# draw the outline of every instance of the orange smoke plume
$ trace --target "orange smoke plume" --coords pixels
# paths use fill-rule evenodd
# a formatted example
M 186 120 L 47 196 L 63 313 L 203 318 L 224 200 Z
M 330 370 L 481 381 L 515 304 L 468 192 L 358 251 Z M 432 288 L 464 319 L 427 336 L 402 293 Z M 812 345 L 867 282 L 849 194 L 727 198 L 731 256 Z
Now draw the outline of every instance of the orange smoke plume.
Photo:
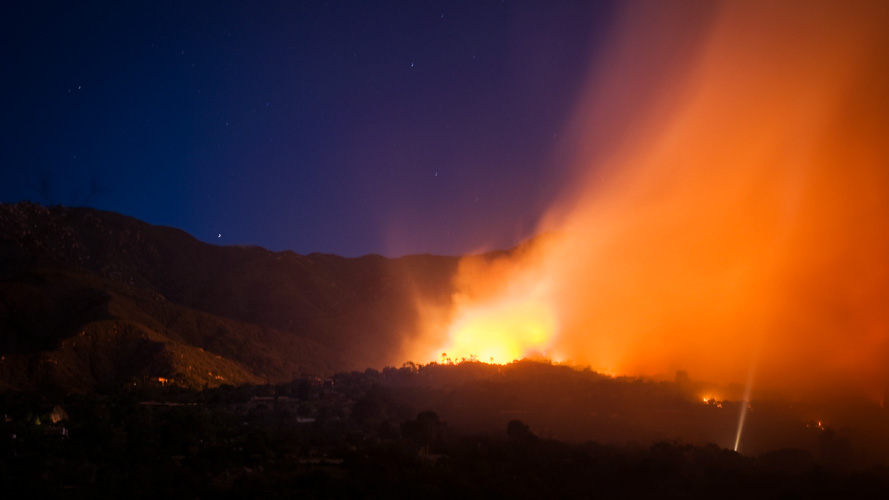
M 541 218 L 541 235 L 525 248 L 499 258 L 467 257 L 454 281 L 458 293 L 425 358 L 433 360 L 442 352 L 501 362 L 537 353 L 620 374 L 667 376 L 684 369 L 696 378 L 725 383 L 743 382 L 755 363 L 757 388 L 795 393 L 847 389 L 881 396 L 889 383 L 889 70 L 889 10 L 883 2 L 736 2 L 701 12 L 691 4 L 634 3 L 627 8 L 604 61 L 591 70 L 589 92 L 579 106 L 575 129 L 578 188 L 566 190 L 563 203 Z

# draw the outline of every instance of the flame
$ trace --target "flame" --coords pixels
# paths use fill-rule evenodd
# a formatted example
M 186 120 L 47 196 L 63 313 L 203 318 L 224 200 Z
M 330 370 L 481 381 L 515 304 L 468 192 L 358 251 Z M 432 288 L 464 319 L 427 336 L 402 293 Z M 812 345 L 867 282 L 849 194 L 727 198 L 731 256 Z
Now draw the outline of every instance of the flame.
M 450 344 L 446 352 L 453 353 L 460 358 L 478 357 L 481 361 L 488 360 L 493 363 L 502 363 L 523 358 L 536 353 L 544 354 L 555 332 L 555 319 L 553 314 L 544 303 L 522 298 L 515 300 L 504 298 L 489 304 L 475 305 L 459 313 L 449 332 Z
M 552 306 L 548 281 L 533 268 L 526 265 L 524 260 L 513 257 L 489 258 L 477 256 L 462 259 L 456 280 L 459 292 L 453 296 L 454 312 L 447 330 L 446 344 L 438 347 L 437 351 L 446 352 L 453 359 L 477 359 L 484 362 L 505 363 L 531 356 L 545 356 L 555 339 L 558 330 L 555 310 Z
M 889 125 L 887 25 L 889 4 L 881 2 L 728 2 L 700 15 L 690 4 L 628 3 L 609 51 L 591 71 L 589 91 L 579 106 L 575 129 L 577 176 L 566 190 L 562 202 L 543 216 L 539 231 L 549 233 L 519 252 L 494 259 L 467 257 L 454 279 L 456 294 L 446 324 L 437 326 L 427 360 L 444 350 L 504 360 L 544 351 L 621 374 L 667 376 L 684 369 L 698 378 L 723 383 L 741 382 L 755 365 L 758 389 L 800 390 L 844 387 L 881 395 L 889 383 L 889 171 Z

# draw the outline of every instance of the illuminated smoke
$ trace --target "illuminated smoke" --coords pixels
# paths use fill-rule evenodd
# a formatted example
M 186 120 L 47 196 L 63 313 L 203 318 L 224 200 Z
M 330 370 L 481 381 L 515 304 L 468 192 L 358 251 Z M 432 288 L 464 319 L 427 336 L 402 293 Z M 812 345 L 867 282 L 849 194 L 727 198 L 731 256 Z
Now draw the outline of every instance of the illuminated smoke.
M 492 336 L 520 334 L 530 315 L 540 310 L 536 328 L 544 328 L 518 343 L 525 354 L 538 352 L 616 373 L 671 377 L 676 370 L 686 370 L 695 378 L 727 383 L 743 381 L 757 353 L 757 388 L 797 393 L 852 389 L 878 397 L 889 384 L 889 114 L 889 48 L 885 26 L 889 25 L 889 4 L 882 2 L 738 2 L 713 7 L 690 3 L 630 3 L 605 54 L 590 72 L 589 92 L 579 104 L 574 135 L 578 178 L 565 192 L 564 201 L 542 218 L 540 238 L 527 250 L 488 264 L 476 257 L 454 280 L 459 292 L 444 324 L 433 325 L 420 359 L 433 360 L 469 328 L 480 344 L 492 325 L 512 325 Z

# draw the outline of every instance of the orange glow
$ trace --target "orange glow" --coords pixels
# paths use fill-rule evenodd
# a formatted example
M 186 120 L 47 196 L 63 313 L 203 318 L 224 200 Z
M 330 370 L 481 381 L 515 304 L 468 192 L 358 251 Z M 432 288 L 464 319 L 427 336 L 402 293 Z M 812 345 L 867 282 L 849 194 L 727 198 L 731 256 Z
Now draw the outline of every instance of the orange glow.
M 434 347 L 433 352 L 447 352 L 451 359 L 476 358 L 482 361 L 502 364 L 527 357 L 535 357 L 551 355 L 548 351 L 557 334 L 557 323 L 546 280 L 529 268 L 518 268 L 514 258 L 489 259 L 482 257 L 463 258 L 456 279 L 460 291 L 452 297 L 454 306 L 447 330 L 445 343 Z
M 813 422 L 811 421 L 805 425 L 808 428 L 814 428 L 823 431 L 827 430 L 827 428 L 821 423 L 823 422 L 819 420 Z
M 579 105 L 575 128 L 577 179 L 566 191 L 562 202 L 542 218 L 539 237 L 522 250 L 498 259 L 466 258 L 454 280 L 456 294 L 448 312 L 429 324 L 428 347 L 415 357 L 432 361 L 442 351 L 495 357 L 498 362 L 542 351 L 620 374 L 670 377 L 682 369 L 697 379 L 728 384 L 742 382 L 755 364 L 757 389 L 797 393 L 849 389 L 879 397 L 889 385 L 889 107 L 889 52 L 885 27 L 889 24 L 889 2 L 760 2 L 727 2 L 706 15 L 689 15 L 674 3 L 629 3 L 608 53 L 590 73 L 589 93 Z
M 523 358 L 535 353 L 543 354 L 555 331 L 554 317 L 544 304 L 528 300 L 513 301 L 506 299 L 490 304 L 473 307 L 459 313 L 450 330 L 450 345 L 445 349 L 459 358 L 475 356 L 484 361 L 489 360 L 495 363 L 503 363 Z
M 709 396 L 705 396 L 702 398 L 704 403 L 708 405 L 715 405 L 717 409 L 718 408 L 723 408 L 722 401 L 721 401 L 714 397 Z

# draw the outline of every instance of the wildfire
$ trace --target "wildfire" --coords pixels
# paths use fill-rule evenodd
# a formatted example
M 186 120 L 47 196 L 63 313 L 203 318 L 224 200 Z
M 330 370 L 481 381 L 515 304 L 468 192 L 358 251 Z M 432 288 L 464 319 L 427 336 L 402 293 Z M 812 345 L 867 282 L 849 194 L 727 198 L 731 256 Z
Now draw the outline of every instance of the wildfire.
M 453 279 L 454 287 L 451 303 L 440 309 L 422 303 L 426 343 L 413 347 L 411 356 L 432 361 L 441 353 L 444 361 L 459 361 L 465 359 L 501 364 L 529 357 L 540 357 L 559 361 L 559 355 L 554 350 L 560 331 L 559 312 L 556 306 L 552 277 L 540 259 L 557 238 L 552 234 L 545 237 L 539 237 L 507 254 L 484 254 L 461 258 L 457 272 Z
M 827 427 L 823 424 L 821 420 L 816 420 L 818 421 L 811 421 L 806 424 L 806 428 L 811 428 L 816 429 L 822 431 L 826 431 Z
M 539 230 L 559 235 L 500 258 L 470 257 L 460 263 L 452 302 L 426 326 L 429 333 L 409 356 L 437 360 L 439 353 L 502 363 L 531 355 L 557 352 L 576 362 L 631 375 L 667 376 L 684 369 L 709 382 L 741 383 L 756 365 L 757 388 L 797 391 L 866 390 L 881 395 L 889 381 L 889 312 L 889 237 L 884 229 L 889 206 L 888 150 L 885 146 L 889 112 L 884 90 L 889 81 L 889 69 L 873 62 L 885 59 L 885 23 L 889 18 L 889 8 L 878 2 L 839 6 L 764 2 L 728 2 L 680 30 L 688 12 L 630 4 L 612 51 L 601 59 L 588 95 L 577 106 L 578 173 L 558 204 L 543 216 Z
M 515 300 L 503 298 L 492 303 L 468 308 L 461 312 L 450 328 L 449 334 L 450 344 L 443 349 L 459 358 L 477 357 L 483 361 L 489 361 L 493 363 L 504 363 L 531 355 L 540 354 L 544 355 L 554 336 L 556 329 L 555 317 L 552 311 L 546 304 L 533 299 Z
M 552 306 L 548 281 L 539 274 L 537 267 L 530 264 L 534 257 L 530 254 L 522 254 L 515 260 L 508 258 L 489 260 L 482 258 L 469 258 L 462 263 L 457 282 L 460 290 L 454 297 L 454 313 L 447 327 L 445 343 L 437 351 L 448 352 L 452 359 L 468 358 L 493 363 L 505 363 L 531 356 L 546 356 L 556 337 L 557 327 L 556 312 Z
M 702 399 L 705 405 L 712 405 L 716 407 L 717 408 L 723 408 L 723 401 L 717 399 L 717 398 L 710 396 L 704 396 Z

